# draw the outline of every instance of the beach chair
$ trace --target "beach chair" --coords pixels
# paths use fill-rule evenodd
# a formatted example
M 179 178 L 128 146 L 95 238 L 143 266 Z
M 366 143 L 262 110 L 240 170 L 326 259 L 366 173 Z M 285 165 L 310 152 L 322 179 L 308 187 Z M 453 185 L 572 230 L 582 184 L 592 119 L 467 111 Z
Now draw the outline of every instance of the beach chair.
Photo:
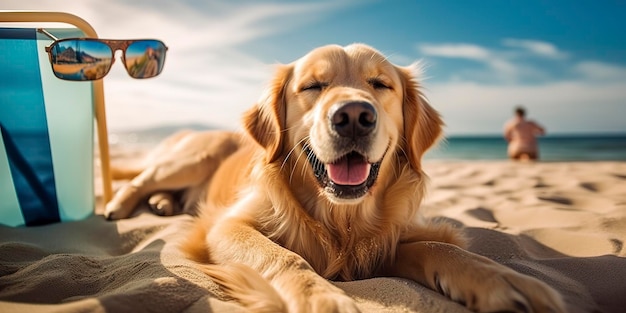
M 100 167 L 102 171 L 102 201 L 106 204 L 110 200 L 112 192 L 109 164 L 109 152 L 102 80 L 79 82 L 58 79 L 53 73 L 45 47 L 51 44 L 52 40 L 37 28 L 41 27 L 58 38 L 77 37 L 97 37 L 95 30 L 84 20 L 72 14 L 56 12 L 28 12 L 0 11 L 0 224 L 11 226 L 31 226 L 83 219 L 94 214 L 96 202 L 94 182 L 94 147 L 97 140 Z M 94 137 L 94 120 L 97 131 Z

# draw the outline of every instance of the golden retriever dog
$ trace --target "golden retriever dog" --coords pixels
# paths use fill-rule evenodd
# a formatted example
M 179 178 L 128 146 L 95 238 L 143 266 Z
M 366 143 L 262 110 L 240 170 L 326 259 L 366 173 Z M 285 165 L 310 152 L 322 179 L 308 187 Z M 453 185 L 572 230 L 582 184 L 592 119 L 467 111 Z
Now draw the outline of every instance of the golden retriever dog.
M 171 198 L 171 190 L 183 190 L 182 205 L 188 207 L 198 204 L 198 217 L 181 247 L 201 270 L 217 282 L 228 296 L 255 312 L 359 312 L 355 302 L 328 280 L 346 281 L 382 276 L 402 277 L 422 284 L 477 312 L 566 312 L 560 295 L 545 283 L 465 250 L 462 232 L 453 226 L 420 218 L 418 212 L 428 182 L 421 163 L 422 154 L 440 138 L 442 123 L 439 115 L 426 101 L 414 74 L 416 66 L 400 67 L 389 62 L 381 53 L 362 43 L 344 47 L 333 45 L 317 48 L 293 63 L 280 66 L 265 95 L 243 117 L 243 134 L 224 132 L 182 133 L 167 141 L 158 151 L 156 159 L 140 171 L 120 171 L 119 176 L 139 174 L 118 192 L 106 208 L 105 215 L 111 219 L 126 218 L 143 198 L 149 197 L 157 211 L 178 201 Z

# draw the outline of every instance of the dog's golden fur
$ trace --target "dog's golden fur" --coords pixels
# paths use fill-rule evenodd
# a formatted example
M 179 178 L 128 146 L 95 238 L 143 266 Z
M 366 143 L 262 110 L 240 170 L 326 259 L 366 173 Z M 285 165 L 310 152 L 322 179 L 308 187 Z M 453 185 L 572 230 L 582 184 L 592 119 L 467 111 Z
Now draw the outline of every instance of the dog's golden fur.
M 175 203 L 160 191 L 184 189 L 183 204 L 188 205 L 201 197 L 199 215 L 182 249 L 233 298 L 254 311 L 265 312 L 358 312 L 355 303 L 327 280 L 350 280 L 387 275 L 411 279 L 440 292 L 476 311 L 565 312 L 561 297 L 545 284 L 463 249 L 465 240 L 459 230 L 447 224 L 430 222 L 419 218 L 418 210 L 426 189 L 427 178 L 421 167 L 422 154 L 440 137 L 442 123 L 439 114 L 430 106 L 421 93 L 412 69 L 393 65 L 380 53 L 368 46 L 356 44 L 345 47 L 327 46 L 316 49 L 294 63 L 280 66 L 273 81 L 260 101 L 245 114 L 243 120 L 245 134 L 222 132 L 186 133 L 164 144 L 158 160 L 150 162 L 142 171 L 125 172 L 126 176 L 138 174 L 107 206 L 106 214 L 110 219 L 127 217 L 142 197 L 153 195 L 167 207 Z

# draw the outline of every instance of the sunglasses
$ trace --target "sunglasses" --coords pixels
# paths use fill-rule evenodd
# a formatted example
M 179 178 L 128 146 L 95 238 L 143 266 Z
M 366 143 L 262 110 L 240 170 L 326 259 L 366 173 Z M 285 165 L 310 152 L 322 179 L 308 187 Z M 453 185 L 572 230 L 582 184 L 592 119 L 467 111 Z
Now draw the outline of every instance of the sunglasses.
M 115 60 L 114 55 L 117 50 L 122 50 L 122 60 L 128 74 L 133 78 L 140 79 L 155 77 L 161 73 L 164 65 L 167 48 L 162 41 L 154 39 L 126 40 L 114 40 L 91 38 L 76 38 L 58 39 L 43 28 L 37 30 L 55 41 L 45 49 L 48 54 L 54 75 L 59 79 L 74 81 L 88 81 L 102 79 L 110 70 Z

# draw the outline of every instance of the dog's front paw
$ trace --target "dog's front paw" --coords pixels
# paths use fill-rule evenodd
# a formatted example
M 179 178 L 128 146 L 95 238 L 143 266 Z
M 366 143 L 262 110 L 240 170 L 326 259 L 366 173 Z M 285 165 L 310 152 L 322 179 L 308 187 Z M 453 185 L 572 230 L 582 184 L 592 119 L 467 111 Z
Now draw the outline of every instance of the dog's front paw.
M 559 293 L 544 283 L 534 278 L 516 272 L 500 264 L 488 262 L 476 267 L 468 266 L 463 273 L 435 273 L 434 284 L 439 292 L 464 305 L 471 310 L 477 312 L 521 312 L 528 313 L 535 312 L 562 313 L 566 312 L 565 305 Z
M 109 220 L 117 220 L 126 218 L 130 216 L 135 208 L 139 202 L 140 198 L 137 189 L 138 188 L 131 184 L 126 184 L 119 189 L 115 194 L 113 198 L 106 204 L 104 212 L 104 217 Z
M 311 279 L 300 279 L 297 284 L 293 284 L 280 292 L 288 307 L 288 312 L 309 313 L 324 313 L 328 312 L 337 313 L 355 313 L 360 312 L 354 300 L 343 291 L 324 278 L 317 276 L 317 274 L 311 273 Z
M 307 302 L 308 312 L 323 313 L 321 312 L 342 313 L 356 313 L 360 312 L 355 303 L 353 299 L 346 295 L 341 292 L 325 292 L 323 293 L 318 293 L 314 294 L 309 298 Z

